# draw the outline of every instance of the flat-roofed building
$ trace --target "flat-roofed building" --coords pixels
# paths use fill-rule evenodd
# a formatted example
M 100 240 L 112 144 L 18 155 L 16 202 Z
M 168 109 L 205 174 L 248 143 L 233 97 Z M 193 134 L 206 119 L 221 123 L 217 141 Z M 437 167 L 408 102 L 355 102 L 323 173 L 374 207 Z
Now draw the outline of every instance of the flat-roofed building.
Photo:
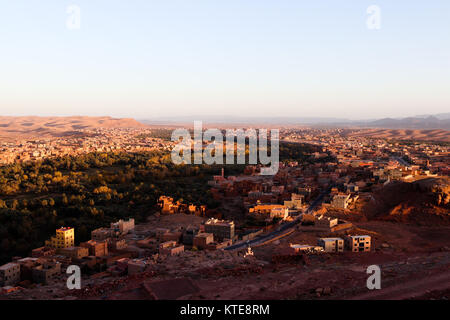
M 347 249 L 353 252 L 369 252 L 371 249 L 371 237 L 367 235 L 356 235 L 352 236 L 346 236 L 345 241 Z
M 179 245 L 174 241 L 166 241 L 168 242 L 161 243 L 159 247 L 159 251 L 160 255 L 167 255 L 171 256 L 180 254 L 180 253 L 184 252 L 184 245 Z
M 173 203 L 174 199 L 170 197 L 166 196 L 160 196 L 159 200 L 158 201 L 158 205 L 160 206 L 162 215 L 163 214 L 171 214 L 175 213 L 176 207 L 175 209 L 175 204 Z
M 200 233 L 196 235 L 193 241 L 193 245 L 197 248 L 201 249 L 205 249 L 207 246 L 209 244 L 214 242 L 214 235 L 211 233 Z
M 350 194 L 339 194 L 334 196 L 331 203 L 331 207 L 335 208 L 336 209 L 346 209 L 348 206 L 350 202 Z
M 89 249 L 85 247 L 70 247 L 68 248 L 60 249 L 59 253 L 64 256 L 69 257 L 72 259 L 81 259 L 84 257 L 89 256 Z
M 278 218 L 285 219 L 288 217 L 289 213 L 289 208 L 283 205 L 277 204 L 260 204 L 262 205 L 257 205 L 252 208 L 249 209 L 249 214 L 250 214 L 257 218 L 269 219 Z
M 127 248 L 127 243 L 125 239 L 114 239 L 109 242 L 108 243 L 108 249 L 112 251 L 123 250 Z
M 324 250 L 324 251 L 329 253 L 336 252 L 343 252 L 344 250 L 344 240 L 341 238 L 320 238 L 318 241 L 318 246 L 321 246 Z
M 319 246 L 308 245 L 294 244 L 290 244 L 290 247 L 296 252 L 313 253 L 322 252 L 324 251 L 323 247 Z
M 326 229 L 330 229 L 338 224 L 338 218 L 324 217 L 326 216 L 320 215 L 322 216 L 317 216 L 315 217 L 315 221 L 314 223 L 316 227 L 318 227 Z
M 61 273 L 61 263 L 59 262 L 51 262 L 47 261 L 42 264 L 43 265 L 36 266 L 36 267 L 32 269 L 32 275 L 34 283 L 47 284 Z
M 51 238 L 50 240 L 45 241 L 45 245 L 51 247 L 55 249 L 61 249 L 70 247 L 74 246 L 74 228 L 66 227 L 62 227 L 56 230 L 56 236 Z
M 292 193 L 291 196 L 291 200 L 287 201 L 284 201 L 284 206 L 285 206 L 289 209 L 300 209 L 302 205 L 302 201 L 304 198 L 304 196 L 299 194 Z
M 145 260 L 141 259 L 132 259 L 127 261 L 127 271 L 129 275 L 131 275 L 144 272 L 145 270 L 146 272 L 147 267 L 151 265 L 150 261 Z
M 228 239 L 233 240 L 235 235 L 235 225 L 233 221 L 220 220 L 216 219 L 209 219 L 209 220 L 205 222 L 204 229 L 205 233 L 211 233 L 219 240 Z
M 93 230 L 91 233 L 91 239 L 95 241 L 103 241 L 118 235 L 113 229 L 109 228 L 100 228 Z
M 183 244 L 188 245 L 193 245 L 193 242 L 195 237 L 199 232 L 199 228 L 197 227 L 192 226 L 188 226 L 184 231 L 182 236 L 182 240 Z
M 0 266 L 0 286 L 12 286 L 16 284 L 16 283 L 20 281 L 20 264 L 11 262 L 4 265 Z
M 124 235 L 130 232 L 130 231 L 134 230 L 135 226 L 135 220 L 132 218 L 131 218 L 126 221 L 121 219 L 120 220 L 114 223 L 111 223 L 110 228 L 114 230 L 118 230 L 120 233 L 120 234 Z
M 32 250 L 32 257 L 35 258 L 46 257 L 51 256 L 56 254 L 56 250 L 53 248 L 44 246 L 44 247 L 37 248 Z
M 20 280 L 22 281 L 27 280 L 32 281 L 32 269 L 37 266 L 41 264 L 42 259 L 30 257 L 24 257 L 26 258 L 22 258 L 15 261 L 16 263 L 20 264 Z
M 105 241 L 95 241 L 91 240 L 80 244 L 81 247 L 88 248 L 89 250 L 89 255 L 94 256 L 101 257 L 99 256 L 104 256 L 108 255 L 108 243 Z

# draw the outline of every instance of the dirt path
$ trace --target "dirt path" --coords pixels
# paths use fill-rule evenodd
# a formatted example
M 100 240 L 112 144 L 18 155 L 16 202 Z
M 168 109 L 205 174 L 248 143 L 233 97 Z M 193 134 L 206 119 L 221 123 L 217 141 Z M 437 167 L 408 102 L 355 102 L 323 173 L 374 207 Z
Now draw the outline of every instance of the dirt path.
M 430 276 L 425 273 L 422 278 L 395 285 L 389 287 L 383 288 L 383 282 L 381 282 L 382 290 L 376 290 L 350 298 L 350 300 L 400 300 L 407 299 L 423 295 L 429 291 L 438 290 L 444 290 L 450 288 L 450 270 Z

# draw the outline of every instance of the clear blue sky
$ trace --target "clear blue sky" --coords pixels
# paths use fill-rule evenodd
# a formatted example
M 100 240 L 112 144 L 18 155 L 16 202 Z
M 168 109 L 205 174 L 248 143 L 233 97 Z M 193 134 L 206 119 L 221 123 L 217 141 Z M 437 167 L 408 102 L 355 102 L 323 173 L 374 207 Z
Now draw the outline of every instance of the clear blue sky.
M 305 116 L 365 118 L 450 112 L 450 1 L 446 0 L 304 0 L 107 0 L 40 0 L 0 0 L 0 115 L 108 115 L 118 117 L 152 118 L 160 116 L 179 115 Z M 66 28 L 67 6 L 77 4 L 81 9 L 81 27 L 78 31 Z M 366 25 L 368 5 L 381 7 L 381 30 L 369 30 Z

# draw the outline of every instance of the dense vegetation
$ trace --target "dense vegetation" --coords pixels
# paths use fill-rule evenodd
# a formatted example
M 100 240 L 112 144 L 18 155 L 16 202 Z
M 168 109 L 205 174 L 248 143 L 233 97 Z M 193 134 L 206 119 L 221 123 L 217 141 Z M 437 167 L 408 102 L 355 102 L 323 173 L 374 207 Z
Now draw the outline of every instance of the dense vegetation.
M 284 162 L 291 161 L 296 161 L 300 163 L 326 162 L 334 161 L 335 159 L 329 155 L 325 157 L 317 159 L 312 159 L 310 154 L 317 152 L 322 152 L 322 148 L 318 146 L 307 144 L 302 143 L 286 142 L 280 142 L 280 160 Z

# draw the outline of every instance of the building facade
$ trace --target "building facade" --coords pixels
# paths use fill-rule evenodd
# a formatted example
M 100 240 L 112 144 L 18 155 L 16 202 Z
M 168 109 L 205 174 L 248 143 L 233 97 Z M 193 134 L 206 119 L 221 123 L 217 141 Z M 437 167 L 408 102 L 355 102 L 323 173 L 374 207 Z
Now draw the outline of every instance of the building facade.
M 346 209 L 348 206 L 350 202 L 350 194 L 339 194 L 334 196 L 331 203 L 331 207 L 335 208 L 336 209 Z
M 126 221 L 121 219 L 117 222 L 113 223 L 111 223 L 110 228 L 114 230 L 118 230 L 120 233 L 120 234 L 124 235 L 128 233 L 133 230 L 134 230 L 135 224 L 135 220 L 132 218 L 130 218 L 130 219 Z
M 346 237 L 346 245 L 347 249 L 353 252 L 369 252 L 371 249 L 371 237 L 367 235 L 357 235 L 353 236 L 350 236 Z
M 50 240 L 45 241 L 45 245 L 55 249 L 61 249 L 70 247 L 74 246 L 74 237 L 75 239 L 74 232 L 74 228 L 67 227 L 63 227 L 61 228 L 56 230 L 56 236 L 51 238 Z
M 201 249 L 206 249 L 208 244 L 213 243 L 214 241 L 214 235 L 211 233 L 200 233 L 196 235 L 193 241 L 193 244 L 196 248 Z
M 91 240 L 80 244 L 80 246 L 88 249 L 89 251 L 89 255 L 99 257 L 108 255 L 108 245 L 107 241 L 95 241 Z
M 55 279 L 61 272 L 61 263 L 59 262 L 45 262 L 45 263 L 36 267 L 32 269 L 32 273 L 33 281 L 36 283 L 44 284 L 48 284 L 51 280 Z
M 184 245 L 176 245 L 178 244 L 174 241 L 166 241 L 168 242 L 161 243 L 159 247 L 159 253 L 164 256 L 164 255 L 171 256 L 177 255 L 183 252 L 184 252 Z
M 11 262 L 1 266 L 0 267 L 0 286 L 12 286 L 16 284 L 16 283 L 20 281 L 20 264 Z
M 322 247 L 325 253 L 326 252 L 330 253 L 337 252 L 343 252 L 344 250 L 344 240 L 340 238 L 320 238 L 318 241 L 318 246 Z
M 68 248 L 60 249 L 60 254 L 70 258 L 73 259 L 81 259 L 89 255 L 89 249 L 84 247 L 70 247 Z
M 216 238 L 221 240 L 225 239 L 229 239 L 233 240 L 235 235 L 235 225 L 233 221 L 229 221 L 214 219 L 210 219 L 205 223 L 204 227 L 205 233 L 212 233 Z

